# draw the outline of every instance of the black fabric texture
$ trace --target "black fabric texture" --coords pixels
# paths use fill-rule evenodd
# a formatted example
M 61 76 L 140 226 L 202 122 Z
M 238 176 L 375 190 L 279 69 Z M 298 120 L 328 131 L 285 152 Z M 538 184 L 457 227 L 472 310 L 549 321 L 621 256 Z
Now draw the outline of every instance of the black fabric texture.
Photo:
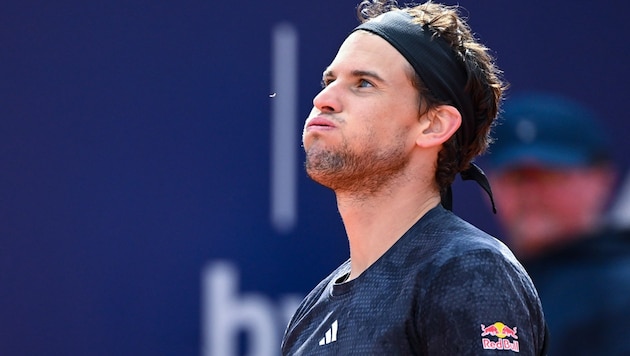
M 288 325 L 282 345 L 282 355 L 504 355 L 515 350 L 499 349 L 495 346 L 517 347 L 520 355 L 541 355 L 544 348 L 546 324 L 538 295 L 527 273 L 505 245 L 454 215 L 439 205 L 426 214 L 381 257 L 357 278 L 343 283 L 335 282 L 350 272 L 350 262 L 346 261 L 326 278 L 306 297 Z M 335 340 L 327 343 L 326 334 L 335 323 Z M 504 324 L 514 335 L 504 335 L 493 331 L 503 328 Z

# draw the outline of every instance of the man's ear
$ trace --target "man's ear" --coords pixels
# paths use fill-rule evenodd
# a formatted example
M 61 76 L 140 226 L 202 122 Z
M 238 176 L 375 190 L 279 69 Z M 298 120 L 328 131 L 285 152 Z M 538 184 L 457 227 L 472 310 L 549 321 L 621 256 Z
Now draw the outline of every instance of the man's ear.
M 455 107 L 448 105 L 441 105 L 428 111 L 421 119 L 423 128 L 421 134 L 417 136 L 416 143 L 422 147 L 430 147 L 440 145 L 448 140 L 457 130 L 460 127 L 462 119 L 460 113 Z

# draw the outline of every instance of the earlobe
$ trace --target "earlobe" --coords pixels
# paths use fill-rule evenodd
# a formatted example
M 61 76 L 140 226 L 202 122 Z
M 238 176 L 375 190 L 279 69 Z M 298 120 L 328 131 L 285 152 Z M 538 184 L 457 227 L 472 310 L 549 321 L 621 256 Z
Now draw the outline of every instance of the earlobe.
M 455 107 L 448 105 L 440 105 L 426 113 L 422 119 L 427 121 L 423 122 L 425 126 L 422 132 L 418 137 L 417 144 L 422 147 L 428 147 L 440 145 L 448 140 L 452 136 L 453 136 L 461 124 L 461 116 L 459 112 Z

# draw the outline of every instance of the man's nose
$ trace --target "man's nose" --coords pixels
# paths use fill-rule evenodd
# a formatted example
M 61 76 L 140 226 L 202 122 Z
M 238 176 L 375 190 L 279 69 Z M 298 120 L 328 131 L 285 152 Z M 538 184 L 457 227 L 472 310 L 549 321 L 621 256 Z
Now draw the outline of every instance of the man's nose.
M 332 112 L 340 112 L 342 108 L 341 99 L 341 87 L 334 82 L 325 87 L 314 97 L 313 102 L 314 107 L 318 109 L 321 113 Z

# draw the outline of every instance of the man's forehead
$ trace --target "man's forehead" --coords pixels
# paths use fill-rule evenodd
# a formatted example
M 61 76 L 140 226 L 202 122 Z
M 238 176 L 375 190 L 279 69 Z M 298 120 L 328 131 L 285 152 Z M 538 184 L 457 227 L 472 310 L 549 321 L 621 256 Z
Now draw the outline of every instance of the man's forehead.
M 323 73 L 338 71 L 338 67 L 343 66 L 343 67 L 350 66 L 360 70 L 375 70 L 377 67 L 385 65 L 389 66 L 396 63 L 408 63 L 406 59 L 389 43 L 377 35 L 364 31 L 355 31 L 347 37 L 340 47 L 335 57 Z

